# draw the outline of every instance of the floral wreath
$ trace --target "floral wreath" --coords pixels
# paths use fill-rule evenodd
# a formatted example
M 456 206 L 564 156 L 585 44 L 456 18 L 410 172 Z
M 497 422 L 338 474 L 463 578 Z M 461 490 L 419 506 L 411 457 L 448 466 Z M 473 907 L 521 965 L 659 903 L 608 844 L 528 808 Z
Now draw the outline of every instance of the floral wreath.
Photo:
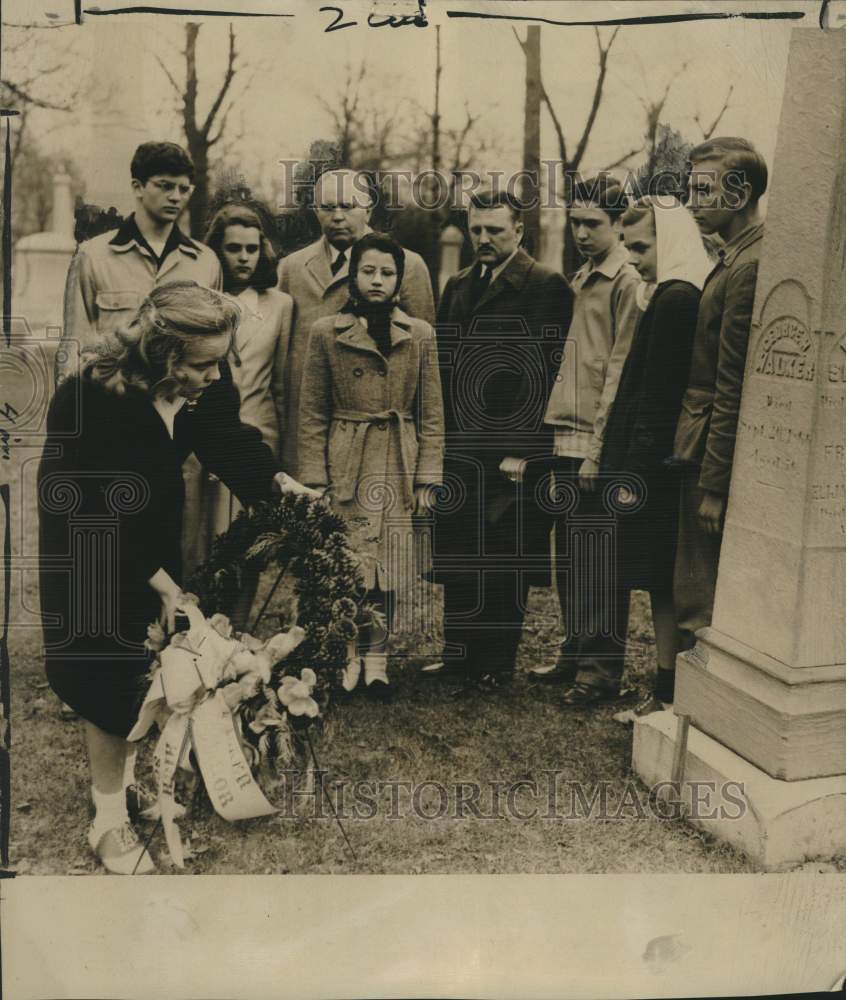
M 229 822 L 275 812 L 255 780 L 263 763 L 274 769 L 308 758 L 319 768 L 309 728 L 319 720 L 352 654 L 360 626 L 384 622 L 378 609 L 362 603 L 367 594 L 357 570 L 358 560 L 349 547 L 346 525 L 323 498 L 288 494 L 239 513 L 227 531 L 215 539 L 209 559 L 198 568 L 189 584 L 195 593 L 183 593 L 178 604 L 188 620 L 188 629 L 167 637 L 160 624 L 149 625 L 146 645 L 154 659 L 148 679 L 149 686 L 128 740 L 141 740 L 155 724 L 161 733 L 152 760 L 158 796 L 149 816 L 161 822 L 174 864 L 183 867 L 184 852 L 176 821 L 184 811 L 174 798 L 177 771 L 192 770 L 191 752 L 215 811 Z M 249 631 L 235 633 L 226 614 L 240 592 L 246 567 L 261 570 L 278 565 L 277 579 Z M 297 608 L 296 619 L 265 641 L 253 635 L 285 573 L 293 575 Z M 346 833 L 336 813 L 335 818 L 354 857 Z
M 305 629 L 305 640 L 284 660 L 284 674 L 293 674 L 307 666 L 317 674 L 316 691 L 325 697 L 340 684 L 341 670 L 346 666 L 349 646 L 357 638 L 359 626 L 373 622 L 375 608 L 361 605 L 365 590 L 358 571 L 358 558 L 349 547 L 346 521 L 331 511 L 328 500 L 287 493 L 277 500 L 262 502 L 238 514 L 228 529 L 215 539 L 209 558 L 197 568 L 187 589 L 198 595 L 202 609 L 207 616 L 231 609 L 241 588 L 244 570 L 248 567 L 261 571 L 275 565 L 281 568 L 273 588 L 248 632 L 256 630 L 284 574 L 292 575 L 298 608 L 296 623 Z
M 379 609 L 363 603 L 366 592 L 358 571 L 358 558 L 349 547 L 347 527 L 343 518 L 332 512 L 327 499 L 287 493 L 277 500 L 261 502 L 239 513 L 226 532 L 216 537 L 209 558 L 197 568 L 188 586 L 198 597 L 205 616 L 228 611 L 233 605 L 242 585 L 244 570 L 248 567 L 261 571 L 274 566 L 280 567 L 275 583 L 254 621 L 247 626 L 252 634 L 261 621 L 284 575 L 292 576 L 297 605 L 296 621 L 287 624 L 301 626 L 306 634 L 295 648 L 273 667 L 272 686 L 287 685 L 305 670 L 319 708 L 327 707 L 333 692 L 340 689 L 341 673 L 351 655 L 360 627 L 381 621 Z M 239 708 L 246 733 L 264 733 L 259 725 L 265 702 L 260 698 L 246 700 Z M 303 724 L 316 713 L 302 714 Z

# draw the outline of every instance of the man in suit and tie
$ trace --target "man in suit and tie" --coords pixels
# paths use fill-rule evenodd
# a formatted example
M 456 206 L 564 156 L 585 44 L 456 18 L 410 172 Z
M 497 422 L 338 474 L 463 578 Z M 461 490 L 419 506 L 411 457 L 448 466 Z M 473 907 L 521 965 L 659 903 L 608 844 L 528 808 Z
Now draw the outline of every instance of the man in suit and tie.
M 373 202 L 365 175 L 350 169 L 324 171 L 314 186 L 314 209 L 322 231 L 322 237 L 312 244 L 282 259 L 279 265 L 279 288 L 293 297 L 294 309 L 285 377 L 285 425 L 281 430 L 281 459 L 284 470 L 298 479 L 297 441 L 300 390 L 310 330 L 316 320 L 338 312 L 347 300 L 350 247 L 368 231 Z M 399 297 L 400 308 L 409 315 L 432 323 L 434 319 L 434 301 L 428 270 L 422 258 L 411 250 L 405 250 L 405 269 Z
M 451 278 L 444 290 L 438 313 L 438 347 L 444 396 L 446 436 L 444 486 L 434 527 L 434 579 L 444 585 L 444 662 L 424 668 L 426 675 L 462 677 L 469 688 L 498 686 L 513 676 L 529 585 L 550 585 L 550 508 L 543 503 L 549 491 L 553 435 L 543 424 L 544 406 L 558 367 L 572 312 L 572 292 L 564 276 L 536 262 L 520 245 L 523 231 L 519 204 L 503 190 L 473 194 L 468 215 L 469 231 L 477 261 Z

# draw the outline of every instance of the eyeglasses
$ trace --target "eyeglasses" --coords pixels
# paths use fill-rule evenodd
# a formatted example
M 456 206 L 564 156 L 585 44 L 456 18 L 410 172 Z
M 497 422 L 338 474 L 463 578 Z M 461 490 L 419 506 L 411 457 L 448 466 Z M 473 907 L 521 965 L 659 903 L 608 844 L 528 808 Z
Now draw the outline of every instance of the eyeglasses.
M 187 185 L 164 180 L 149 180 L 149 183 L 153 185 L 164 193 L 171 193 L 176 190 L 181 196 L 186 197 L 190 196 L 195 189 L 195 185 L 191 184 Z
M 327 203 L 317 203 L 315 206 L 315 210 L 319 212 L 333 213 L 337 211 L 349 212 L 361 206 L 351 203 L 341 203 L 337 204 Z

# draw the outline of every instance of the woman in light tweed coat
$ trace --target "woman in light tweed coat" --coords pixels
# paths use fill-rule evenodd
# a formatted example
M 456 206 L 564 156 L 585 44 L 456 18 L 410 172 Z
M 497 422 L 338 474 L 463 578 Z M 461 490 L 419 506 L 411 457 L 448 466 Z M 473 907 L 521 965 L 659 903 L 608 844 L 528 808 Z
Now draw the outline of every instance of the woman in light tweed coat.
M 397 591 L 410 588 L 416 575 L 426 568 L 424 536 L 415 530 L 414 516 L 431 511 L 435 486 L 441 482 L 443 457 L 443 404 L 433 328 L 424 321 L 410 318 L 394 304 L 402 279 L 405 253 L 389 236 L 369 232 L 353 246 L 350 262 L 350 301 L 338 314 L 318 320 L 312 328 L 302 385 L 299 418 L 299 445 L 301 481 L 327 489 L 334 508 L 347 519 L 370 601 L 382 609 L 391 621 Z M 384 698 L 389 694 L 384 633 L 372 628 L 359 639 L 359 651 L 368 646 L 362 662 L 357 653 L 349 661 L 343 684 L 348 691 L 355 689 L 363 666 L 366 692 L 373 697 Z

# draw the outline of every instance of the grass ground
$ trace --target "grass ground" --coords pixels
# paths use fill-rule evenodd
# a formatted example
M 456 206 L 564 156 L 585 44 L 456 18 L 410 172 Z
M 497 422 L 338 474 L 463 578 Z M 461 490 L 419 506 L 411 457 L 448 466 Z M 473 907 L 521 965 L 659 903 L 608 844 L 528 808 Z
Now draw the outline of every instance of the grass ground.
M 284 781 L 262 779 L 269 797 L 282 808 L 277 816 L 228 825 L 207 808 L 194 809 L 180 827 L 190 845 L 185 873 L 434 873 L 745 872 L 753 869 L 743 856 L 679 821 L 658 818 L 630 767 L 631 731 L 610 718 L 620 706 L 574 711 L 560 705 L 560 690 L 537 690 L 525 680 L 529 666 L 552 660 L 557 634 L 553 593 L 534 590 L 513 687 L 458 702 L 449 696 L 453 685 L 418 677 L 419 666 L 438 652 L 435 638 L 409 634 L 398 640 L 392 670 L 396 698 L 387 706 L 356 699 L 332 709 L 317 747 L 329 794 L 347 816 L 344 825 L 356 856 L 354 860 L 326 806 L 321 815 L 307 795 L 286 798 Z M 103 871 L 88 850 L 84 835 L 89 821 L 88 777 L 80 722 L 61 721 L 58 702 L 43 678 L 35 573 L 14 573 L 10 651 L 12 667 L 12 866 L 21 874 L 93 874 Z M 626 681 L 631 688 L 646 690 L 652 662 L 652 638 L 647 601 L 635 594 Z M 15 512 L 13 553 L 21 556 L 21 515 L 32 553 L 33 501 L 30 472 L 20 476 L 22 452 L 9 464 Z M 568 782 L 580 782 L 588 799 L 601 787 L 607 795 L 604 815 L 572 808 Z M 479 784 L 478 814 L 457 815 L 456 790 L 461 783 Z M 151 842 L 163 871 L 172 871 L 160 830 Z M 558 790 L 558 818 L 548 818 L 551 781 Z M 141 750 L 141 773 L 148 771 L 153 742 L 148 739 Z M 491 782 L 500 782 L 498 809 Z

